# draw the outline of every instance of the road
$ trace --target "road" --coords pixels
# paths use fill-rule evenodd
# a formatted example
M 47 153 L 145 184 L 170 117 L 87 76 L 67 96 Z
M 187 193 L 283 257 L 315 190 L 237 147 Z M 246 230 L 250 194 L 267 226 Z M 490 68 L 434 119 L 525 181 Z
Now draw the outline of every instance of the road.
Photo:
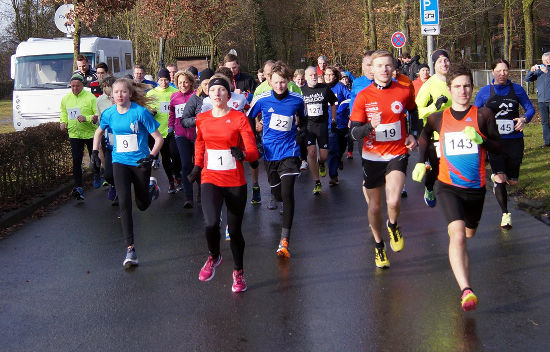
M 405 236 L 405 249 L 399 253 L 388 252 L 391 268 L 383 271 L 374 267 L 372 238 L 368 229 L 366 206 L 360 188 L 361 174 L 357 151 L 355 160 L 346 162 L 337 187 L 328 188 L 328 178 L 323 179 L 323 194 L 315 198 L 311 192 L 313 185 L 308 171 L 299 177 L 296 188 L 297 206 L 291 246 L 292 258 L 288 261 L 278 259 L 275 254 L 280 232 L 280 214 L 266 209 L 269 193 L 263 167 L 260 176 L 264 205 L 247 206 L 243 230 L 246 241 L 245 264 L 248 291 L 240 294 L 231 293 L 232 257 L 227 243 L 221 243 L 224 262 L 209 283 L 198 282 L 197 276 L 207 254 L 200 208 L 183 210 L 183 194 L 169 195 L 162 169 L 154 172 L 161 182 L 162 195 L 146 212 L 135 211 L 136 249 L 141 265 L 132 271 L 123 271 L 124 243 L 116 208 L 109 205 L 105 189 L 88 191 L 86 202 L 69 201 L 44 218 L 31 221 L 0 243 L 0 351 L 469 351 L 544 351 L 549 349 L 550 303 L 550 229 L 520 210 L 513 210 L 514 228 L 508 231 L 500 230 L 500 213 L 492 192 L 487 192 L 486 203 L 478 234 L 469 243 L 472 285 L 481 301 L 476 311 L 465 313 L 459 307 L 459 291 L 449 266 L 447 252 L 448 238 L 440 209 L 424 206 L 422 185 L 407 180 L 409 197 L 403 200 L 400 225 Z

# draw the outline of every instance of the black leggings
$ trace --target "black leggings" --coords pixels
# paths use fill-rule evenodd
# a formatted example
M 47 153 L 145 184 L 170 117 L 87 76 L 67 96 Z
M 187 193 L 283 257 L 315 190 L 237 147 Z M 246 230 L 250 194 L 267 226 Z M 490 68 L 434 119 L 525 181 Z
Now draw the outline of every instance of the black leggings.
M 174 178 L 181 179 L 181 161 L 179 155 L 179 151 L 176 144 L 174 134 L 170 134 L 164 138 L 164 142 L 160 152 L 162 158 L 162 162 L 163 168 L 168 178 L 169 182 L 173 182 Z M 154 138 L 151 136 L 149 136 L 148 143 L 151 150 L 154 145 Z
M 82 165 L 84 149 L 84 145 L 87 148 L 90 158 L 93 147 L 93 139 L 88 139 L 70 138 L 70 144 L 73 162 L 72 169 L 73 170 L 74 184 L 75 187 L 82 187 Z
M 437 157 L 437 153 L 434 145 L 432 140 L 428 146 L 428 159 L 432 168 L 426 172 L 425 183 L 425 187 L 430 191 L 432 191 L 439 172 L 439 158 Z
M 113 174 L 112 155 L 112 149 L 107 148 L 103 140 L 102 143 L 102 147 L 104 158 L 104 178 L 110 185 L 115 186 Z
M 120 215 L 123 233 L 126 239 L 126 246 L 134 245 L 133 219 L 132 214 L 132 198 L 131 185 L 133 182 L 136 205 L 140 211 L 146 210 L 149 206 L 151 202 L 151 194 L 149 191 L 149 186 L 151 171 L 151 167 L 141 167 L 133 166 L 117 163 L 113 163 L 113 172 L 116 189 L 119 200 Z
M 247 184 L 236 187 L 220 187 L 210 183 L 203 183 L 201 186 L 201 197 L 202 207 L 205 224 L 205 233 L 209 251 L 211 256 L 215 258 L 219 256 L 220 252 L 220 214 L 224 200 L 227 208 L 227 218 L 228 230 L 231 239 L 230 245 L 233 256 L 235 270 L 239 270 L 243 269 L 243 262 L 245 243 L 242 233 L 242 224 L 247 198 Z
M 271 192 L 276 200 L 283 203 L 283 213 L 282 228 L 288 230 L 288 234 L 287 239 L 290 240 L 290 230 L 292 226 L 293 221 L 295 204 L 294 189 L 296 175 L 286 175 L 281 178 L 281 182 L 277 185 L 275 187 L 271 186 Z

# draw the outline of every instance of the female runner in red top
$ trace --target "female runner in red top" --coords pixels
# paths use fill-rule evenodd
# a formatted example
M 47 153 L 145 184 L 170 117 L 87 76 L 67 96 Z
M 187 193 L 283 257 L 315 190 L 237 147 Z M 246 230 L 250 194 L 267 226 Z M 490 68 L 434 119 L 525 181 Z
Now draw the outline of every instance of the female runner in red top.
M 221 75 L 213 75 L 208 85 L 209 93 L 213 106 L 212 110 L 198 114 L 196 119 L 197 135 L 195 150 L 195 165 L 188 178 L 191 183 L 201 175 L 201 200 L 205 224 L 206 237 L 210 254 L 199 274 L 199 281 L 210 281 L 214 276 L 215 270 L 222 262 L 222 257 L 220 253 L 220 213 L 224 200 L 227 207 L 227 216 L 228 228 L 231 238 L 230 243 L 234 264 L 232 292 L 241 292 L 247 289 L 243 273 L 243 259 L 245 243 L 241 230 L 241 226 L 247 199 L 247 187 L 242 162 L 246 161 L 251 162 L 257 160 L 259 156 L 254 136 L 246 115 L 227 106 L 230 96 L 230 84 L 227 78 Z

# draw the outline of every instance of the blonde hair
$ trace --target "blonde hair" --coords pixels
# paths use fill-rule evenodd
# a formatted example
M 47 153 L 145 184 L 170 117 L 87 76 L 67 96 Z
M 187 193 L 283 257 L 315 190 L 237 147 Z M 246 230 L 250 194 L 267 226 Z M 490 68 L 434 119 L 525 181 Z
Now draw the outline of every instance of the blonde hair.
M 146 94 L 147 85 L 141 83 L 137 83 L 132 80 L 125 78 L 119 78 L 114 82 L 112 86 L 118 84 L 122 84 L 126 86 L 130 93 L 130 101 L 134 102 L 139 105 L 146 107 L 152 103 L 156 101 L 156 99 L 152 97 L 147 97 Z
M 193 74 L 188 71 L 184 71 L 180 70 L 174 76 L 174 82 L 176 85 L 177 87 L 179 77 L 184 76 L 188 79 L 187 80 L 191 83 L 191 88 L 192 90 L 195 83 L 195 78 Z
M 390 57 L 392 60 L 392 64 L 395 65 L 394 62 L 392 53 L 386 50 L 376 50 L 371 56 L 371 61 L 373 61 L 377 58 L 384 57 Z

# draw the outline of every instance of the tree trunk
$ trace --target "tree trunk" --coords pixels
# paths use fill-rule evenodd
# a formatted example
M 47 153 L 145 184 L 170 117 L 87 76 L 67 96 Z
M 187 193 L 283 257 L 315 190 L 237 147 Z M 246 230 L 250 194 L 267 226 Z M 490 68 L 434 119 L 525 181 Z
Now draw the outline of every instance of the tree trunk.
M 534 60 L 533 56 L 534 52 L 534 45 L 533 38 L 534 40 L 533 31 L 533 4 L 534 0 L 522 0 L 523 15 L 524 19 L 525 35 L 525 67 L 528 68 L 534 64 Z
M 510 62 L 509 48 L 510 44 L 509 45 L 510 37 L 510 19 L 509 15 L 510 9 L 510 0 L 504 0 L 503 19 L 503 32 L 504 36 L 503 43 L 502 54 L 507 61 Z
M 375 14 L 374 9 L 373 0 L 367 0 L 368 7 L 369 25 L 369 49 L 372 50 L 376 50 L 377 48 L 377 38 L 375 20 Z
M 491 38 L 490 24 L 489 19 L 489 12 L 487 8 L 487 1 L 484 2 L 485 9 L 483 13 L 483 43 L 485 47 L 486 52 L 485 59 L 487 65 L 491 65 L 493 61 L 493 54 Z
M 399 23 L 399 29 L 404 33 L 406 38 L 409 43 L 408 44 L 407 42 L 409 48 L 411 47 L 410 44 L 409 45 L 411 39 L 410 37 L 408 20 L 409 18 L 409 7 L 408 3 L 410 3 L 406 0 L 400 0 L 400 5 L 401 9 Z M 405 51 L 412 51 L 409 49 Z
M 73 34 L 73 46 L 74 50 L 73 51 L 74 55 L 73 66 L 73 71 L 76 71 L 77 67 L 76 60 L 77 57 L 80 53 L 80 43 L 81 25 L 80 21 L 76 16 L 74 20 L 75 28 Z M 77 1 L 75 0 L 74 2 L 76 7 L 76 5 Z

